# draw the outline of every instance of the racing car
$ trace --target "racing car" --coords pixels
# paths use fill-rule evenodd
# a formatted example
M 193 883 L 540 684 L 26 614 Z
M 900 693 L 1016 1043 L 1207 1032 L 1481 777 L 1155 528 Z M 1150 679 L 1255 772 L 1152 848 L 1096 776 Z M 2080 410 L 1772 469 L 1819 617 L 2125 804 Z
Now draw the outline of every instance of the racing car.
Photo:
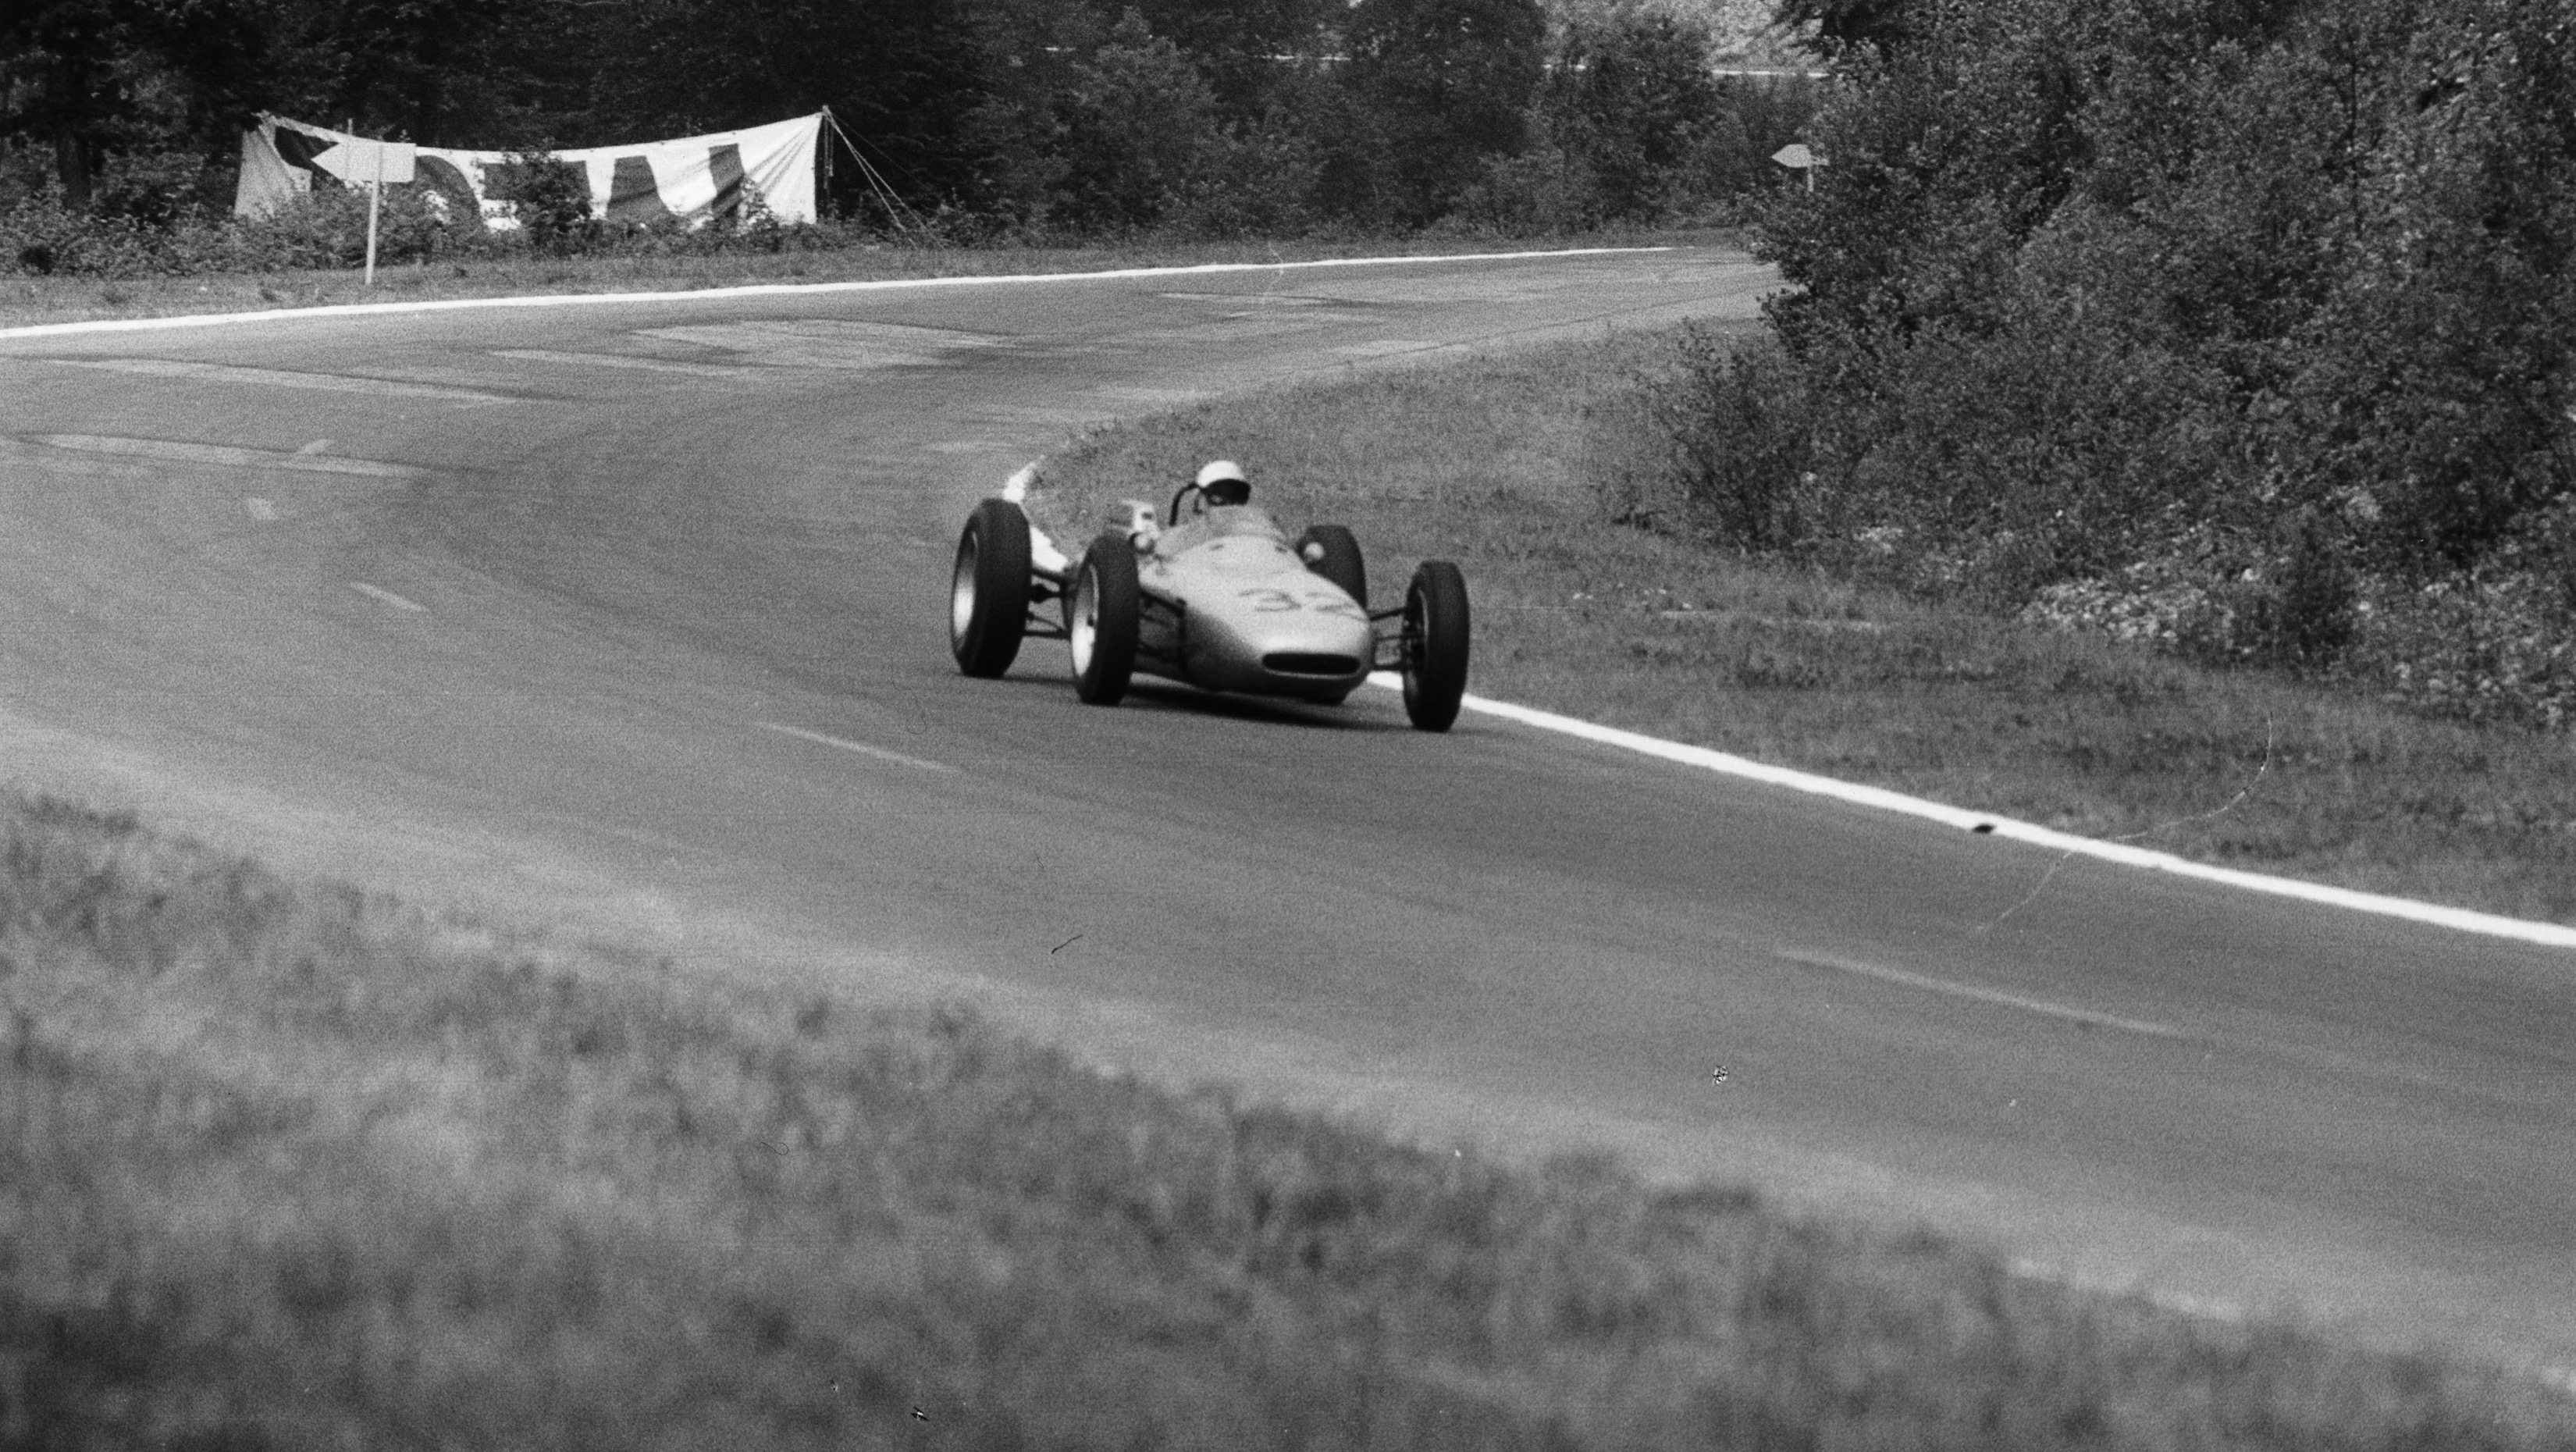
M 952 576 L 951 645 L 957 664 L 969 676 L 997 677 L 1009 670 L 1026 636 L 1067 639 L 1076 694 L 1087 704 L 1116 705 L 1138 671 L 1213 690 L 1330 704 L 1340 702 L 1378 669 L 1399 671 L 1407 717 L 1419 730 L 1446 732 L 1459 714 L 1469 663 L 1469 606 L 1463 575 L 1452 561 L 1420 563 L 1400 606 L 1370 611 L 1362 550 L 1347 527 L 1318 523 L 1293 540 L 1266 512 L 1249 504 L 1250 485 L 1239 466 L 1220 459 L 1175 492 L 1164 517 L 1147 501 L 1122 501 L 1117 524 L 1093 538 L 1078 561 L 1068 558 L 1031 524 L 1021 504 L 1035 468 L 1021 470 L 999 495 L 978 502 L 962 532 Z

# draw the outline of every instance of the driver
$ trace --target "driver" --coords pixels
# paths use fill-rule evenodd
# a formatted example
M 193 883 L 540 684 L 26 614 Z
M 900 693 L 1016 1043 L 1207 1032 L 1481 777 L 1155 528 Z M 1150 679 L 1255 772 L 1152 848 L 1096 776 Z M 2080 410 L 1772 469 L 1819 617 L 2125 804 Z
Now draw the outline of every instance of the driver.
M 1240 466 L 1231 460 L 1215 460 L 1199 469 L 1195 482 L 1204 508 L 1241 506 L 1248 503 L 1251 486 Z
M 1275 534 L 1278 528 L 1263 511 L 1249 505 L 1250 485 L 1240 465 L 1223 459 L 1208 462 L 1175 498 L 1173 523 L 1161 538 L 1159 548 L 1176 553 L 1206 541 L 1234 536 Z

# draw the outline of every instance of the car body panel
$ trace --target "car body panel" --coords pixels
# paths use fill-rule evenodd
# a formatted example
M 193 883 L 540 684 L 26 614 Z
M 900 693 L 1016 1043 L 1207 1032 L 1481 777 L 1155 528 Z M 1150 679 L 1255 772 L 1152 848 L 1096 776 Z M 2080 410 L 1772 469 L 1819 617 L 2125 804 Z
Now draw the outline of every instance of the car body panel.
M 1365 605 L 1307 567 L 1275 522 L 1257 507 L 1219 507 L 1161 532 L 1140 550 L 1139 583 L 1146 598 L 1137 665 L 1140 670 L 1214 690 L 1337 701 L 1364 681 L 1375 661 L 1375 635 Z

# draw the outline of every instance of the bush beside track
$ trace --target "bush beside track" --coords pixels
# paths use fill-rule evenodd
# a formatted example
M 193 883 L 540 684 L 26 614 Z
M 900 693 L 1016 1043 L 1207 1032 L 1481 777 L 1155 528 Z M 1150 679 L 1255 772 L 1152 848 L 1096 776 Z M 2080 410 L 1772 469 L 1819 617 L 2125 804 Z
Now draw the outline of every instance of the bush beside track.
M 1993 1256 L 1926 1236 L 1844 1229 L 1784 1215 L 1739 1190 L 1648 1191 L 1600 1161 L 1517 1170 L 1468 1154 L 1399 1146 L 1312 1118 L 1153 1088 L 1007 1037 L 958 1009 L 871 1013 L 829 997 L 774 997 L 333 886 L 284 882 L 256 866 L 54 800 L 0 797 L 0 1443 L 13 1447 L 616 1446 L 1656 1448 L 1699 1447 L 2576 1448 L 2576 1405 L 2531 1381 L 2450 1361 L 2361 1353 L 2285 1325 L 2231 1326 L 2009 1276 Z
M 1989 609 L 2154 642 L 2189 659 L 2295 668 L 2432 713 L 2558 732 L 2576 729 L 2576 26 L 2565 4 L 2361 0 L 2330 6 L 1993 0 L 1967 8 L 1847 7 L 1893 30 L 1846 68 L 1806 138 L 1833 163 L 1760 217 L 1755 247 L 1792 286 L 1769 304 L 1775 346 L 1707 358 L 1677 411 L 1691 454 L 1670 516 L 1749 551 Z

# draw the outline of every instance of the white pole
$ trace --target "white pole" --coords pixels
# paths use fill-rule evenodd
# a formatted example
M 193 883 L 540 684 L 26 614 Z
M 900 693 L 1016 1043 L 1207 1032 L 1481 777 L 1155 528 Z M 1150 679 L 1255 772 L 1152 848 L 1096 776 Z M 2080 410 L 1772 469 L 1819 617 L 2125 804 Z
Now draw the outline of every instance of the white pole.
M 380 143 L 375 156 L 375 178 L 371 181 L 369 223 L 365 272 L 365 286 L 372 288 L 376 264 L 379 214 L 384 163 L 384 150 Z

